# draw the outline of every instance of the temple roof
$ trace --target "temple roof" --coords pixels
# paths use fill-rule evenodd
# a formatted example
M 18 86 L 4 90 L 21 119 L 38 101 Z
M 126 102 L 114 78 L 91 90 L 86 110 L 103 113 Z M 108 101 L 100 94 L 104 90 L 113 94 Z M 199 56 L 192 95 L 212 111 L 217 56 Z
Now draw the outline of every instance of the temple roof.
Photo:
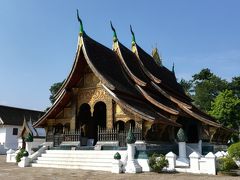
M 24 119 L 20 133 L 18 135 L 19 137 L 23 137 L 26 130 L 27 134 L 30 133 L 31 133 L 34 138 L 39 137 L 45 137 L 46 135 L 45 129 L 43 128 L 35 128 L 34 129 L 32 120 L 26 121 L 26 119 Z
M 71 89 L 77 86 L 77 82 L 83 77 L 83 71 L 85 66 L 88 65 L 94 74 L 98 77 L 101 82 L 102 86 L 111 97 L 123 108 L 135 115 L 140 117 L 145 120 L 176 126 L 180 126 L 179 124 L 171 120 L 169 116 L 174 115 L 187 114 L 192 118 L 216 127 L 220 127 L 221 125 L 215 122 L 213 118 L 200 111 L 195 107 L 193 105 L 190 98 L 185 94 L 183 89 L 177 81 L 174 73 L 173 73 L 163 66 L 159 66 L 150 55 L 145 52 L 141 47 L 134 42 L 133 47 L 134 51 L 131 51 L 118 41 L 114 28 L 114 46 L 113 50 L 110 49 L 89 37 L 82 29 L 79 36 L 77 52 L 73 66 L 71 71 L 56 97 L 57 98 L 55 102 L 45 115 L 34 124 L 35 127 L 44 125 L 46 119 L 53 118 L 68 104 L 71 99 Z
M 44 112 L 33 110 L 26 109 L 14 107 L 4 106 L 5 105 L 0 105 L 0 124 L 7 125 L 14 125 L 21 126 L 23 123 L 24 119 L 29 120 L 27 121 L 31 120 L 32 122 L 36 122 L 44 113 Z
M 176 81 L 176 78 L 174 74 L 165 67 L 164 66 L 160 66 L 154 61 L 153 57 L 146 53 L 141 47 L 136 44 L 135 44 L 137 52 L 137 56 L 139 57 L 139 61 L 141 61 L 142 66 L 144 66 L 143 70 L 144 70 L 147 75 L 149 75 L 149 78 L 153 80 L 155 83 L 160 84 L 169 91 L 175 94 L 175 96 L 180 97 L 187 100 L 187 101 L 191 101 L 191 98 L 186 95 L 183 89 L 180 84 Z

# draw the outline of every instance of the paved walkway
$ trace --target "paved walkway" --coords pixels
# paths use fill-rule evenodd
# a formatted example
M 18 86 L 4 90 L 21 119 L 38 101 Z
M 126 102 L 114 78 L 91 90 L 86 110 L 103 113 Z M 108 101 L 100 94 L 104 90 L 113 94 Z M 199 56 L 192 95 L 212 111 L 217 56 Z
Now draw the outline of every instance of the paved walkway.
M 96 171 L 76 170 L 63 169 L 45 168 L 35 168 L 31 167 L 23 168 L 19 168 L 16 164 L 12 163 L 5 163 L 6 156 L 0 155 L 0 180 L 40 180 L 38 179 L 47 180 L 67 180 L 99 180 L 97 179 L 104 180 L 222 180 L 226 179 L 231 180 L 239 180 L 239 177 L 217 176 L 200 175 L 186 174 L 182 173 L 170 174 L 147 173 L 133 174 L 113 174 L 109 172 Z

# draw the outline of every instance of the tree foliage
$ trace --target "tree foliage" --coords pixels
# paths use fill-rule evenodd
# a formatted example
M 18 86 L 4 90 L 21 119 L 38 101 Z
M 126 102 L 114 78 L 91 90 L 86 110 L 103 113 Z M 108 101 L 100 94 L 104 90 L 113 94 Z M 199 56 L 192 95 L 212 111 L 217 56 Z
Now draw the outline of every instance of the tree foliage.
M 217 171 L 229 172 L 230 171 L 234 169 L 238 169 L 238 167 L 234 160 L 230 157 L 228 156 L 221 158 L 217 160 Z
M 229 90 L 230 88 L 233 92 L 235 96 L 236 95 L 239 99 L 240 97 L 240 76 L 236 76 L 238 77 L 233 77 L 231 82 L 229 84 Z
M 200 108 L 202 110 L 206 112 L 210 110 L 211 106 L 211 102 L 215 99 L 220 92 L 226 89 L 227 89 L 228 85 L 227 81 L 222 79 L 219 77 L 215 75 L 207 68 L 205 69 L 203 69 L 198 73 L 192 76 L 193 78 L 192 82 L 193 86 L 193 93 L 192 97 L 194 101 L 194 104 Z
M 209 110 L 210 115 L 214 116 L 220 123 L 227 127 L 237 129 L 240 124 L 240 99 L 235 96 L 232 90 L 226 90 L 222 92 L 221 92 L 212 103 L 211 108 L 210 112 Z
M 193 93 L 192 86 L 192 81 L 191 80 L 187 81 L 188 80 L 181 79 L 179 83 L 183 88 L 186 94 L 191 97 L 192 91 Z
M 65 80 L 64 81 L 55 83 L 51 86 L 49 90 L 50 90 L 51 94 L 49 98 L 52 104 L 54 103 L 55 99 L 56 98 L 54 98 L 56 94 L 61 87 Z
M 215 117 L 219 122 L 225 126 L 232 128 L 237 129 L 240 124 L 240 83 L 240 76 L 233 77 L 231 82 L 226 82 L 228 81 L 222 79 L 213 73 L 212 73 L 210 69 L 206 68 L 200 71 L 192 76 L 192 79 L 188 80 L 181 79 L 180 83 L 184 89 L 186 93 L 193 99 L 193 103 L 202 110 L 211 115 Z
M 240 159 L 240 142 L 232 144 L 228 149 L 228 152 L 230 157 L 234 158 L 234 159 L 239 161 Z

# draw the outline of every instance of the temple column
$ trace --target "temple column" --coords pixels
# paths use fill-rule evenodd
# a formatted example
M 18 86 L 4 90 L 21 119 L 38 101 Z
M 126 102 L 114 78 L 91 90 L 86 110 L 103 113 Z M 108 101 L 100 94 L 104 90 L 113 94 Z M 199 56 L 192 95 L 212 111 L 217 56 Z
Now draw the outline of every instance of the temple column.
M 108 98 L 107 97 L 106 104 L 106 125 L 107 129 L 112 129 L 113 127 L 113 106 L 112 99 Z
M 70 121 L 70 130 L 75 130 L 77 113 L 78 99 L 78 88 L 73 88 L 72 91 L 71 107 L 72 112 L 70 113 L 72 113 Z

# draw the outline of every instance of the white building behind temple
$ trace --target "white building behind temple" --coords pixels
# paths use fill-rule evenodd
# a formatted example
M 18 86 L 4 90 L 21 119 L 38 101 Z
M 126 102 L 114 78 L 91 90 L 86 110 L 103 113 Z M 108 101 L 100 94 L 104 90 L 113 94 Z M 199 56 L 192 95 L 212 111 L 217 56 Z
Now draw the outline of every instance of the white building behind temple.
M 0 154 L 5 154 L 8 149 L 17 149 L 19 145 L 18 146 L 18 142 L 19 134 L 22 130 L 24 119 L 28 122 L 30 128 L 33 133 L 34 136 L 38 135 L 39 136 L 45 137 L 45 133 L 44 129 L 42 129 L 36 128 L 39 130 L 34 130 L 32 126 L 32 123 L 38 120 L 44 113 L 40 111 L 25 109 L 0 105 Z

